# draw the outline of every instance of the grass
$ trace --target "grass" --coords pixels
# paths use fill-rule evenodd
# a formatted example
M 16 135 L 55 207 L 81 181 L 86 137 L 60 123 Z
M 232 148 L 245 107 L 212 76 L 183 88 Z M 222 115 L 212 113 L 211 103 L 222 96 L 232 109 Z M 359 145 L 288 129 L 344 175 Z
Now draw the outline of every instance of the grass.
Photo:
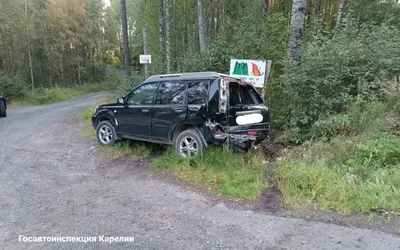
M 265 171 L 265 166 L 260 155 L 254 152 L 246 154 L 237 154 L 231 150 L 217 147 L 208 148 L 203 155 L 190 160 L 182 158 L 176 154 L 172 146 L 165 152 L 154 160 L 152 160 L 154 148 L 159 146 L 154 144 L 129 140 L 122 140 L 109 147 L 100 147 L 104 150 L 114 159 L 127 155 L 136 159 L 147 159 L 151 161 L 152 169 L 157 170 L 166 171 L 172 173 L 181 179 L 202 185 L 219 195 L 226 196 L 232 198 L 253 201 L 260 195 L 261 191 L 265 189 L 267 185 L 264 173 Z M 81 119 L 86 122 L 82 130 L 83 134 L 88 136 L 96 140 L 95 132 L 91 124 L 91 117 L 95 106 L 108 101 L 103 101 L 94 104 L 81 113 Z
M 69 87 L 59 87 L 36 89 L 33 91 L 28 91 L 23 98 L 18 99 L 10 101 L 11 106 L 24 106 L 41 105 L 54 103 L 64 101 L 81 96 L 92 93 L 114 90 L 116 89 L 118 84 L 118 80 L 112 79 L 108 79 L 103 82 L 99 83 L 90 83 Z
M 239 199 L 254 201 L 266 187 L 265 168 L 261 156 L 254 152 L 245 154 L 238 154 L 229 149 L 215 147 L 206 149 L 205 153 L 193 159 L 185 159 L 176 154 L 172 148 L 163 156 L 155 160 L 152 165 L 154 169 L 165 170 L 174 174 L 184 180 L 204 185 L 210 190 L 220 195 L 226 196 Z
M 364 103 L 356 103 L 347 113 L 329 118 L 329 122 L 324 125 L 318 124 L 319 128 L 315 130 L 320 137 L 309 143 L 302 148 L 295 149 L 282 156 L 276 165 L 277 182 L 283 196 L 283 200 L 286 205 L 296 207 L 313 206 L 319 209 L 328 210 L 332 209 L 347 214 L 354 211 L 364 213 L 375 211 L 387 211 L 400 213 L 400 128 L 399 124 L 400 112 L 400 101 L 394 97 L 386 102 Z
M 132 156 L 135 159 L 143 159 L 148 158 L 151 154 L 153 145 L 143 142 L 138 142 L 130 140 L 123 140 L 115 142 L 115 144 L 109 147 L 101 147 L 104 151 L 108 153 L 112 158 L 112 159 L 116 159 L 123 156 L 128 155 Z M 81 129 L 82 135 L 89 136 L 92 140 L 97 140 L 96 136 L 96 132 L 92 125 L 91 120 L 92 114 L 93 116 L 93 111 L 96 106 L 101 104 L 115 102 L 114 98 L 111 98 L 103 100 L 94 103 L 80 114 L 80 118 L 85 122 Z

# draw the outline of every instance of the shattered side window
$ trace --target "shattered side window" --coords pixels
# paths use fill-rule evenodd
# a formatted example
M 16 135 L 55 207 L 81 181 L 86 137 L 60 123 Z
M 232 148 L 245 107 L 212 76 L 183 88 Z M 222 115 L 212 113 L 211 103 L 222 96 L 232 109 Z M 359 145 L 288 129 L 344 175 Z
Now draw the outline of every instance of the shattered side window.
M 206 103 L 208 96 L 208 85 L 209 81 L 207 80 L 203 80 L 199 81 L 192 81 L 188 82 L 188 104 L 202 104 Z

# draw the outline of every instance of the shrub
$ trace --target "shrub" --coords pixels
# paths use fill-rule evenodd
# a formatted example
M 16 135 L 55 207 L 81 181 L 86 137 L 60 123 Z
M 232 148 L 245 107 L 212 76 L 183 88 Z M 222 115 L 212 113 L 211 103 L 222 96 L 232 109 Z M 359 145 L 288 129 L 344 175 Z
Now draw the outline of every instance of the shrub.
M 143 83 L 146 78 L 144 74 L 139 72 L 135 72 L 137 71 L 131 73 L 131 77 L 128 79 L 122 80 L 122 82 L 116 91 L 118 95 L 124 96 L 128 94 L 132 89 L 142 83 Z
M 308 43 L 303 47 L 301 61 L 298 65 L 287 63 L 286 73 L 282 78 L 284 85 L 284 92 L 287 96 L 287 102 L 288 110 L 279 118 L 284 120 L 288 127 L 300 127 L 300 133 L 308 134 L 310 127 L 321 118 L 345 111 L 353 101 L 361 98 L 365 100 L 378 100 L 385 96 L 388 81 L 385 80 L 400 74 L 400 34 L 397 29 L 384 25 L 378 26 L 365 26 L 357 29 L 350 23 L 341 33 L 332 37 L 325 34 L 318 34 Z
M 5 74 L 0 73 L 0 94 L 4 95 L 7 100 L 15 100 L 15 99 L 24 97 L 26 93 L 25 84 L 23 80 L 17 76 L 13 76 Z

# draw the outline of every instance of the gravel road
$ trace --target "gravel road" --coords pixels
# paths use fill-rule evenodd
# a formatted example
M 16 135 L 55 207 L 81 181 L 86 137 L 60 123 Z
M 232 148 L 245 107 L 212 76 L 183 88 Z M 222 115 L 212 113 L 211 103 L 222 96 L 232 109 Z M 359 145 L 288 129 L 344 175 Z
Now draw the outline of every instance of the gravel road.
M 98 143 L 79 135 L 79 113 L 91 103 L 106 96 L 105 94 L 94 94 L 64 102 L 37 107 L 27 107 L 9 108 L 8 117 L 0 119 L 0 249 L 247 249 L 400 249 L 400 238 L 394 235 L 366 229 L 350 228 L 298 219 L 278 217 L 255 213 L 251 211 L 230 208 L 221 203 L 214 204 L 205 196 L 184 187 L 156 177 L 145 162 L 127 159 L 113 160 L 98 149 Z M 135 236 L 135 242 L 104 243 L 56 242 L 27 243 L 18 241 L 21 234 L 27 237 L 54 237 L 58 236 L 95 237 L 99 241 L 99 235 L 110 236 Z

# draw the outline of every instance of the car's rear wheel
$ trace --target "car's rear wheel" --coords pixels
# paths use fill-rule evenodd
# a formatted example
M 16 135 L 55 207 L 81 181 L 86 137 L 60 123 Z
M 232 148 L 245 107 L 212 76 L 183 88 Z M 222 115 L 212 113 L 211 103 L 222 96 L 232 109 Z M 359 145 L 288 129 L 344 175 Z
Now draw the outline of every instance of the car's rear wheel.
M 5 104 L 3 100 L 0 100 L 0 117 L 6 117 L 6 108 Z
M 108 121 L 101 121 L 97 126 L 96 131 L 96 135 L 98 142 L 102 145 L 110 145 L 114 144 L 117 136 L 116 133 L 116 131 L 113 125 Z
M 199 134 L 196 130 L 192 129 L 188 129 L 180 133 L 177 138 L 175 142 L 176 152 L 181 156 L 187 158 L 192 158 L 200 154 L 204 151 L 205 146 Z

